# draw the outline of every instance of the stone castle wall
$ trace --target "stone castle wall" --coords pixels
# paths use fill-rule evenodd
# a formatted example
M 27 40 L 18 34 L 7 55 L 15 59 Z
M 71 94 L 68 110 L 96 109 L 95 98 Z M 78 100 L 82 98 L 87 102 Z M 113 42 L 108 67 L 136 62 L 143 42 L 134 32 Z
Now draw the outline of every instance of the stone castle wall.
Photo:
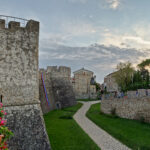
M 106 114 L 110 114 L 115 110 L 116 115 L 122 118 L 132 119 L 139 120 L 143 119 L 147 122 L 150 122 L 150 98 L 146 97 L 148 98 L 144 97 L 146 98 L 142 98 L 126 99 L 118 99 L 106 100 L 102 100 L 101 105 L 101 111 Z
M 70 80 L 71 76 L 71 68 L 64 66 L 56 67 L 58 66 L 48 66 L 47 69 L 47 73 L 48 71 L 51 75 L 51 77 L 60 78 L 61 78 L 65 79 Z
M 117 98 L 121 98 L 125 97 L 129 99 L 141 98 L 146 97 L 150 97 L 150 89 L 139 89 L 135 91 L 127 91 L 126 93 L 120 92 L 115 93 L 111 93 L 103 95 L 103 99 L 109 99 L 107 100 L 112 99 L 119 97 Z
M 74 75 L 72 83 L 76 98 L 77 99 L 95 99 L 97 98 L 96 87 L 95 85 L 91 85 L 91 78 L 93 78 L 93 72 L 86 70 L 84 68 L 78 71 L 74 72 Z
M 76 104 L 75 96 L 73 90 L 73 88 L 70 81 L 71 75 L 71 70 L 69 67 L 59 66 L 61 67 L 53 66 L 48 66 L 46 70 L 44 69 L 40 69 L 39 74 L 39 79 L 40 85 L 39 87 L 40 91 L 40 95 L 41 105 L 43 113 L 46 113 L 54 109 L 64 108 L 67 107 L 72 106 Z M 43 77 L 47 94 L 48 99 L 50 103 L 50 105 L 48 105 L 46 100 L 45 95 L 43 84 L 41 78 L 41 74 L 43 74 Z
M 139 89 L 136 91 L 128 91 L 127 93 L 127 97 L 130 98 L 139 98 L 146 97 L 150 97 L 150 89 Z
M 14 137 L 9 141 L 9 149 L 14 150 L 34 150 L 32 149 L 41 150 L 49 150 L 50 146 L 43 119 L 40 106 L 39 95 L 39 90 L 38 67 L 38 56 L 39 34 L 39 22 L 34 21 L 32 20 L 28 21 L 26 27 L 20 27 L 20 23 L 12 21 L 8 23 L 8 28 L 5 28 L 5 20 L 0 20 L 0 95 L 2 95 L 2 103 L 4 104 L 4 108 L 8 114 L 7 117 L 8 122 L 7 125 L 14 133 Z
M 26 26 L 26 28 L 19 27 L 19 23 L 15 22 L 10 22 L 9 24 L 9 28 L 5 28 L 4 20 L 0 20 L 0 66 L 1 64 L 0 71 L 0 93 L 3 93 L 3 103 L 5 106 L 10 105 L 35 103 L 39 100 L 38 81 L 38 45 L 39 25 L 38 23 L 33 21 L 29 21 Z

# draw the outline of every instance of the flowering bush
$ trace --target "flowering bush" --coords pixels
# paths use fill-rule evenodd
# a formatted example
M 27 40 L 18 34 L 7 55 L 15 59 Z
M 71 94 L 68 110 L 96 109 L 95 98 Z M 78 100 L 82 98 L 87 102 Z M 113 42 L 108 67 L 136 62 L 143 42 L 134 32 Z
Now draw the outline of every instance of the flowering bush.
M 6 119 L 5 121 L 4 117 L 6 114 L 7 113 L 3 110 L 2 106 L 3 108 L 3 104 L 1 102 L 0 104 L 0 150 L 8 150 L 7 144 L 7 140 L 14 134 L 5 126 L 6 124 Z

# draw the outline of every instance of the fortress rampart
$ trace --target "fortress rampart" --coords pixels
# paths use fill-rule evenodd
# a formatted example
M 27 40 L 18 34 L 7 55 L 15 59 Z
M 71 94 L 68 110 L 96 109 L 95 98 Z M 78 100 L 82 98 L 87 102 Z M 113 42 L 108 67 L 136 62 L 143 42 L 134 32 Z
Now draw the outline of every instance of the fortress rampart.
M 10 21 L 6 27 L 5 20 L 0 20 L 0 90 L 1 100 L 4 105 L 4 108 L 7 113 L 7 126 L 14 132 L 14 136 L 9 142 L 9 149 L 14 150 L 34 150 L 32 149 L 41 150 L 50 150 L 50 146 L 47 134 L 45 128 L 44 122 L 40 105 L 39 96 L 38 59 L 39 35 L 39 22 L 32 20 L 28 21 L 25 27 L 20 27 L 20 22 Z
M 39 32 L 39 22 L 34 21 L 32 20 L 28 21 L 26 27 L 20 27 L 20 23 L 11 21 L 8 25 L 8 28 L 5 28 L 5 20 L 0 20 L 0 66 L 1 64 L 0 71 L 0 92 L 3 96 L 2 103 L 3 101 L 4 106 L 21 105 L 27 104 L 38 103 L 39 98 L 38 79 L 38 52 Z
M 40 83 L 39 87 L 40 91 L 40 95 L 41 105 L 43 113 L 46 113 L 50 111 L 50 110 L 62 108 L 74 105 L 76 104 L 75 96 L 74 94 L 72 85 L 70 80 L 71 78 L 71 68 L 63 66 L 58 67 L 56 66 L 48 66 L 47 69 L 40 69 L 39 74 L 39 83 Z M 48 107 L 45 96 L 45 92 L 43 87 L 43 83 L 41 79 L 41 75 L 43 74 L 43 77 L 46 90 L 48 99 L 50 104 Z
M 44 70 L 45 72 L 50 73 L 51 77 L 59 78 L 63 78 L 69 80 L 70 80 L 71 76 L 71 68 L 64 66 L 58 66 L 60 67 L 56 66 L 48 66 L 46 70 Z

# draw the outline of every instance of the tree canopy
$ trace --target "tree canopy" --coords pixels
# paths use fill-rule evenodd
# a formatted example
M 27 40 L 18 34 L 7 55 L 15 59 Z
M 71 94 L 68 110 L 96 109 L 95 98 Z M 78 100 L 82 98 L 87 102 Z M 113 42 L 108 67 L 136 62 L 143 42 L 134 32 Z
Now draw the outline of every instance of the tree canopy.
M 144 69 L 145 67 L 150 66 L 150 59 L 145 59 L 147 60 L 143 60 L 139 65 L 138 63 L 138 67 L 141 69 Z
M 115 75 L 113 75 L 118 85 L 121 89 L 123 92 L 130 84 L 131 83 L 133 82 L 133 78 L 134 68 L 133 68 L 131 63 L 129 62 L 125 62 L 127 63 L 120 63 L 118 64 L 116 69 L 118 70 L 113 74 Z

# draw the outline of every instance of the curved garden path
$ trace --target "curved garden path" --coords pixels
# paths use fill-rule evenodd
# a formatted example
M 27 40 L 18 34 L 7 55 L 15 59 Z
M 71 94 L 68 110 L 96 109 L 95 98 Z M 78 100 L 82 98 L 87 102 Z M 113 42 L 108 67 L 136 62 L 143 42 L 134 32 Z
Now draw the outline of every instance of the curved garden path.
M 82 101 L 83 105 L 76 113 L 73 117 L 80 126 L 91 138 L 101 149 L 102 150 L 132 150 L 127 147 L 111 136 L 106 132 L 99 127 L 86 117 L 86 113 L 89 109 L 92 104 L 95 104 L 100 102 L 98 101 L 94 101 L 90 102 L 83 102 Z

